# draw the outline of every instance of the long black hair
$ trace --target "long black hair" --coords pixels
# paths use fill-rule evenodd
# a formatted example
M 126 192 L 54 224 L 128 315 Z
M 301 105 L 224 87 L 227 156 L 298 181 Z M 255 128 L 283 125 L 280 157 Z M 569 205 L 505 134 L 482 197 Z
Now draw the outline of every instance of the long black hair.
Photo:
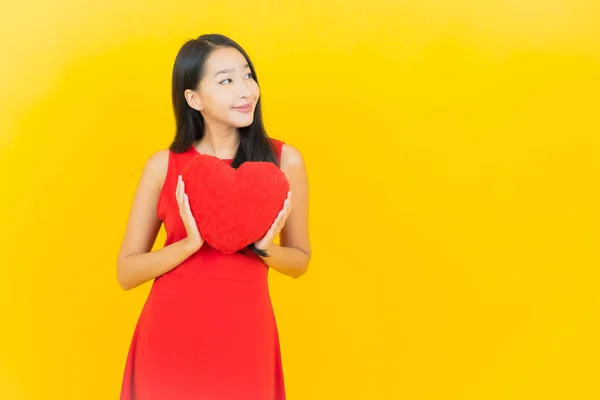
M 199 111 L 189 106 L 185 98 L 184 93 L 186 89 L 196 90 L 205 72 L 205 62 L 213 51 L 219 48 L 230 47 L 237 49 L 246 59 L 255 81 L 259 84 L 256 71 L 248 55 L 240 45 L 233 40 L 221 34 L 205 34 L 184 43 L 177 55 L 174 63 L 172 77 L 172 100 L 176 126 L 176 133 L 169 149 L 177 153 L 185 152 L 192 146 L 194 141 L 199 140 L 204 136 L 205 124 L 204 119 Z M 253 121 L 249 126 L 239 128 L 240 142 L 231 166 L 237 168 L 247 161 L 267 161 L 278 165 L 273 145 L 267 134 L 263 122 L 260 95 L 255 108 Z M 255 253 L 262 256 L 267 256 L 267 253 L 251 244 L 249 248 Z

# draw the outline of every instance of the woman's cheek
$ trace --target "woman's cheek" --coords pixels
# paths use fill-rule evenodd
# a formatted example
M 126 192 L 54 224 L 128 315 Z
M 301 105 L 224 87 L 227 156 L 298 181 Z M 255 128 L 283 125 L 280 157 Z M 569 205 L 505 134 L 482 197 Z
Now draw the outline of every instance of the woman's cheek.
M 254 83 L 253 88 L 251 90 L 256 100 L 258 100 L 258 99 L 260 95 L 260 90 L 258 84 Z

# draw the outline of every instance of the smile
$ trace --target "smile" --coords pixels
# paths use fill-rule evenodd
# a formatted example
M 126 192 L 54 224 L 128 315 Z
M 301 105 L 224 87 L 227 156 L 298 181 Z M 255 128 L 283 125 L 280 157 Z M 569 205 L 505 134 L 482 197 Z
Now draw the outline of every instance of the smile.
M 237 107 L 233 107 L 234 110 L 241 112 L 247 113 L 251 111 L 252 109 L 252 105 L 251 103 L 243 106 Z

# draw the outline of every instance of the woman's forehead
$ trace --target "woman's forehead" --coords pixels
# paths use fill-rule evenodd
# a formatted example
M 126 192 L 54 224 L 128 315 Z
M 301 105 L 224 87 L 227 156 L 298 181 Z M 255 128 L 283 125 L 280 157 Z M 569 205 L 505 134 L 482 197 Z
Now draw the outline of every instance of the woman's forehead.
M 224 70 L 231 70 L 245 69 L 248 63 L 244 56 L 236 49 L 228 47 L 229 48 L 223 48 L 213 51 L 206 62 L 206 73 L 213 75 L 218 72 Z

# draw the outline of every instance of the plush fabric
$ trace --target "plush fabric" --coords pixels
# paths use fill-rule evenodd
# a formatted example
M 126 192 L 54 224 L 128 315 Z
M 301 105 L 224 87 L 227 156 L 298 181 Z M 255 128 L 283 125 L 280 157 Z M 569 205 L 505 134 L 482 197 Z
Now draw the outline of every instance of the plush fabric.
M 236 169 L 231 167 L 227 162 L 210 155 L 198 154 L 189 161 L 182 170 L 182 175 L 191 210 L 203 239 L 212 247 L 226 254 L 232 254 L 262 238 L 271 226 L 282 208 L 290 187 L 286 176 L 275 164 L 268 162 L 246 162 Z

